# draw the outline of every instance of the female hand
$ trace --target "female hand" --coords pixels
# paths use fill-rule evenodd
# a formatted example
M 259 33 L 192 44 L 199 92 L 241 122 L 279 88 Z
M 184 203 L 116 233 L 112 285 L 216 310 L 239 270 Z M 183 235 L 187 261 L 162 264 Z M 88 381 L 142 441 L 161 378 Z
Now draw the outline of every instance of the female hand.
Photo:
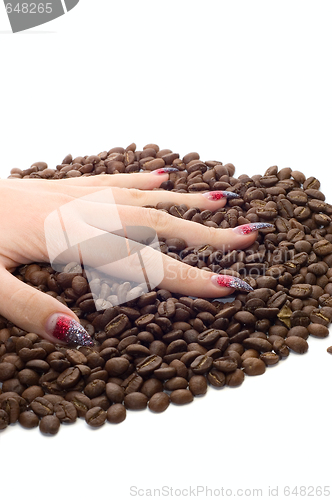
M 28 332 L 34 332 L 53 342 L 72 342 L 82 345 L 93 345 L 92 339 L 81 325 L 75 313 L 53 297 L 38 290 L 21 281 L 11 274 L 17 266 L 34 262 L 50 262 L 50 248 L 59 246 L 59 233 L 50 231 L 45 236 L 46 221 L 70 207 L 69 230 L 72 239 L 78 238 L 92 241 L 96 236 L 109 235 L 114 229 L 115 210 L 121 221 L 122 228 L 141 226 L 153 229 L 160 238 L 184 238 L 188 245 L 209 244 L 218 249 L 239 249 L 249 247 L 257 237 L 257 229 L 271 224 L 250 224 L 232 229 L 217 229 L 174 217 L 165 212 L 143 207 L 165 201 L 213 211 L 226 205 L 227 197 L 235 197 L 234 193 L 214 191 L 210 193 L 187 194 L 152 189 L 160 186 L 174 169 L 165 168 L 149 173 L 117 174 L 66 179 L 49 181 L 38 179 L 25 179 L 18 181 L 11 179 L 0 180 L 1 205 L 3 217 L 0 222 L 0 314 Z M 146 253 L 145 267 L 161 261 L 163 274 L 159 287 L 187 295 L 206 297 L 221 297 L 232 293 L 235 288 L 248 291 L 252 288 L 240 279 L 231 276 L 219 275 L 196 268 L 193 275 L 191 266 L 176 260 L 149 247 L 145 247 Z M 101 269 L 105 273 L 140 282 L 141 262 L 134 251 L 130 267 L 120 268 L 109 260 Z M 101 256 L 108 255 L 121 240 L 121 236 L 112 236 L 113 240 L 105 240 L 99 253 L 89 252 L 87 265 L 97 267 Z

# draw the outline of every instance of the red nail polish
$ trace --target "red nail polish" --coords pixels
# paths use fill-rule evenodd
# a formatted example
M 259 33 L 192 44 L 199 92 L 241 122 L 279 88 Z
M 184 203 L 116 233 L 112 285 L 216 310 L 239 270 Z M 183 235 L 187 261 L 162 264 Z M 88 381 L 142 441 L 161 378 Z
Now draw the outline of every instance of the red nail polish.
M 246 235 L 258 230 L 261 229 L 274 227 L 273 224 L 267 223 L 263 223 L 260 222 L 256 223 L 251 223 L 238 226 L 234 228 L 233 229 L 234 232 L 242 235 Z
M 217 201 L 224 198 L 231 199 L 235 198 L 239 198 L 239 195 L 235 193 L 228 191 L 211 191 L 203 194 L 204 197 L 211 201 Z
M 75 320 L 69 316 L 62 314 L 53 314 L 48 320 L 45 328 L 48 333 L 55 338 L 61 341 L 68 343 L 74 343 L 79 345 L 90 346 L 95 345 L 92 339 L 85 329 Z
M 248 292 L 253 291 L 253 289 L 249 284 L 242 280 L 236 277 L 228 275 L 218 274 L 220 275 L 213 275 L 211 278 L 211 282 L 215 285 L 219 287 L 223 287 L 232 288 L 243 291 L 247 291 Z
M 165 167 L 153 171 L 152 173 L 158 175 L 168 173 L 174 172 L 178 172 L 178 169 L 174 167 Z

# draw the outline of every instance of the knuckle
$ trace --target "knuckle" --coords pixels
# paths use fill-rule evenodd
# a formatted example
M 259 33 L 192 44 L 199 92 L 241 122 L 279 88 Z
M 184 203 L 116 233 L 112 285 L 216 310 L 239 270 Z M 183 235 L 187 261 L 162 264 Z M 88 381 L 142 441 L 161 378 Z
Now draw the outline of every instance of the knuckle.
M 152 209 L 147 209 L 146 219 L 149 226 L 154 228 L 157 230 L 162 231 L 166 231 L 169 229 L 171 220 L 171 216 L 168 214 L 159 210 L 151 208 Z
M 205 226 L 205 230 L 207 231 L 207 235 L 208 241 L 212 243 L 216 241 L 217 239 L 218 234 L 216 228 L 208 226 Z M 219 240 L 220 238 L 220 232 L 219 234 Z
M 145 193 L 141 190 L 134 188 L 129 188 L 128 190 L 131 197 L 135 200 L 140 201 L 144 200 L 145 196 Z

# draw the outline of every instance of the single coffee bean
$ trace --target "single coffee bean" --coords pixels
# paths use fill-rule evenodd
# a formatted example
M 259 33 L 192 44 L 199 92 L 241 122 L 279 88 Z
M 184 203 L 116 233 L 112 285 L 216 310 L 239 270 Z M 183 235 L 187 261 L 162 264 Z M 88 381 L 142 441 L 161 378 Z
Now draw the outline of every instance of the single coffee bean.
M 173 391 L 179 389 L 186 389 L 188 385 L 188 381 L 186 378 L 180 377 L 174 377 L 165 382 L 164 386 L 165 390 L 169 391 Z
M 9 419 L 9 424 L 15 423 L 18 419 L 20 412 L 20 407 L 19 403 L 16 398 L 8 397 L 8 398 L 2 401 L 0 405 L 0 408 L 5 411 L 8 415 Z
M 264 352 L 271 351 L 272 347 L 271 343 L 267 340 L 260 338 L 247 338 L 243 341 L 243 345 L 247 348 L 258 350 L 260 352 Z
M 161 357 L 154 354 L 152 355 L 147 357 L 142 360 L 136 367 L 137 373 L 143 377 L 151 374 L 152 373 L 160 367 L 162 363 L 162 359 Z
M 106 385 L 105 380 L 96 379 L 91 382 L 87 384 L 84 390 L 84 392 L 90 399 L 95 398 L 99 396 L 105 391 Z
M 280 358 L 279 358 L 278 354 L 277 354 L 273 352 L 266 352 L 259 355 L 260 359 L 267 365 L 265 366 L 270 366 L 274 365 L 278 363 Z
M 213 367 L 222 372 L 227 373 L 234 371 L 237 367 L 237 363 L 231 356 L 227 356 L 214 360 L 213 363 Z
M 256 375 L 260 375 L 264 373 L 266 369 L 266 366 L 263 360 L 256 358 L 248 358 L 244 360 L 242 364 L 243 370 L 247 375 L 255 376 Z
M 85 416 L 85 422 L 92 427 L 100 427 L 105 423 L 107 416 L 107 414 L 105 410 L 104 410 L 100 407 L 96 406 L 88 410 Z
M 107 419 L 110 423 L 114 423 L 115 424 L 120 423 L 125 420 L 126 416 L 126 408 L 121 404 L 117 403 L 110 406 L 110 407 L 107 411 Z
M 197 356 L 190 366 L 194 373 L 197 374 L 202 374 L 208 372 L 212 365 L 213 361 L 214 360 L 205 354 Z
M 69 392 L 66 397 L 66 399 L 72 403 L 76 409 L 79 417 L 85 417 L 85 416 L 87 412 L 91 407 L 91 402 L 89 398 L 85 395 L 81 393 L 72 391 L 74 392 Z
M 290 349 L 299 354 L 302 354 L 308 351 L 308 344 L 306 340 L 301 337 L 295 336 L 290 336 L 285 339 L 285 343 Z
M 226 385 L 230 387 L 237 387 L 241 385 L 243 383 L 244 379 L 244 373 L 241 369 L 237 368 L 234 372 L 228 373 L 226 376 Z
M 148 403 L 148 406 L 150 410 L 156 413 L 160 413 L 166 410 L 168 407 L 170 403 L 170 397 L 164 392 L 158 392 L 153 394 Z
M 302 299 L 306 298 L 310 296 L 312 292 L 312 286 L 309 284 L 296 284 L 291 287 L 289 293 L 292 297 L 300 298 Z
M 172 403 L 179 405 L 187 404 L 193 401 L 193 395 L 190 390 L 186 389 L 178 389 L 173 391 L 170 395 L 170 399 Z
M 37 415 L 34 412 L 30 411 L 23 411 L 19 416 L 18 420 L 21 426 L 27 429 L 31 429 L 39 426 L 39 419 Z M 0 424 L 0 430 L 1 428 L 1 422 Z M 1 421 L 1 416 L 0 418 L 0 423 Z
M 118 357 L 120 358 L 112 358 L 107 361 L 105 367 L 106 370 L 110 376 L 117 376 L 121 375 L 126 372 L 128 368 L 130 363 L 127 359 L 123 357 Z
M 295 326 L 288 331 L 287 336 L 287 337 L 296 336 L 300 337 L 306 340 L 308 338 L 309 334 L 308 329 L 302 326 Z
M 56 404 L 55 404 L 54 408 L 54 412 L 57 417 L 60 421 L 60 422 L 73 423 L 77 418 L 77 411 L 73 403 L 72 403 L 68 401 L 63 401 Z
M 148 399 L 146 395 L 140 392 L 130 392 L 132 393 L 126 395 L 124 398 L 124 404 L 127 409 L 136 410 L 141 410 L 146 408 L 147 406 Z
M 74 387 L 77 384 L 81 377 L 81 373 L 77 367 L 71 367 L 64 371 L 57 379 L 57 383 L 61 388 L 66 389 Z
M 11 363 L 3 362 L 1 363 L 0 364 L 0 382 L 4 382 L 6 380 L 11 379 L 14 375 L 16 371 L 16 369 L 14 365 Z
M 111 403 L 122 403 L 124 398 L 124 389 L 120 386 L 114 383 L 110 382 L 108 384 L 107 382 L 105 389 L 107 397 Z
M 329 329 L 324 325 L 317 323 L 312 323 L 307 326 L 307 327 L 309 334 L 316 337 L 320 338 L 324 338 L 328 336 L 329 334 Z
M 190 378 L 189 383 L 189 388 L 192 393 L 194 396 L 203 395 L 207 392 L 207 382 L 205 377 L 201 375 L 195 375 Z
M 48 415 L 52 415 L 54 411 L 54 409 L 53 404 L 43 397 L 37 397 L 31 402 L 30 406 L 33 411 L 39 416 L 42 417 Z
M 54 415 L 46 415 L 45 417 L 44 415 L 40 421 L 39 427 L 41 432 L 46 435 L 54 435 L 58 433 L 60 426 L 60 420 Z

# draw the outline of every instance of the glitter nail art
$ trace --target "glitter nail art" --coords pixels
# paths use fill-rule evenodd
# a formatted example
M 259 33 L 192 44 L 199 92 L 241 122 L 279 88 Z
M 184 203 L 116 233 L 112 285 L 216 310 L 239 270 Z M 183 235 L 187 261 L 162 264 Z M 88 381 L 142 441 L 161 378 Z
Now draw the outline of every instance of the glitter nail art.
M 173 167 L 165 167 L 153 171 L 152 173 L 158 175 L 168 173 L 174 172 L 178 172 L 179 170 L 177 168 Z
M 205 193 L 202 195 L 208 199 L 208 200 L 213 201 L 217 201 L 223 198 L 231 199 L 238 198 L 239 198 L 239 195 L 233 192 L 229 191 L 213 191 Z
M 74 343 L 78 345 L 87 346 L 93 346 L 94 344 L 93 340 L 84 328 L 75 320 L 68 316 L 56 314 L 50 318 L 48 323 L 50 332 L 52 336 L 61 341 L 68 343 Z
M 228 275 L 224 275 L 220 274 L 218 275 L 213 275 L 211 278 L 212 283 L 217 286 L 222 287 L 233 288 L 237 290 L 249 292 L 254 290 L 253 289 L 249 284 L 242 280 L 236 277 Z
M 234 228 L 233 229 L 234 232 L 242 235 L 246 235 L 258 230 L 266 228 L 270 228 L 274 227 L 273 224 L 267 223 L 263 223 L 259 222 L 257 223 L 251 223 L 238 226 Z

